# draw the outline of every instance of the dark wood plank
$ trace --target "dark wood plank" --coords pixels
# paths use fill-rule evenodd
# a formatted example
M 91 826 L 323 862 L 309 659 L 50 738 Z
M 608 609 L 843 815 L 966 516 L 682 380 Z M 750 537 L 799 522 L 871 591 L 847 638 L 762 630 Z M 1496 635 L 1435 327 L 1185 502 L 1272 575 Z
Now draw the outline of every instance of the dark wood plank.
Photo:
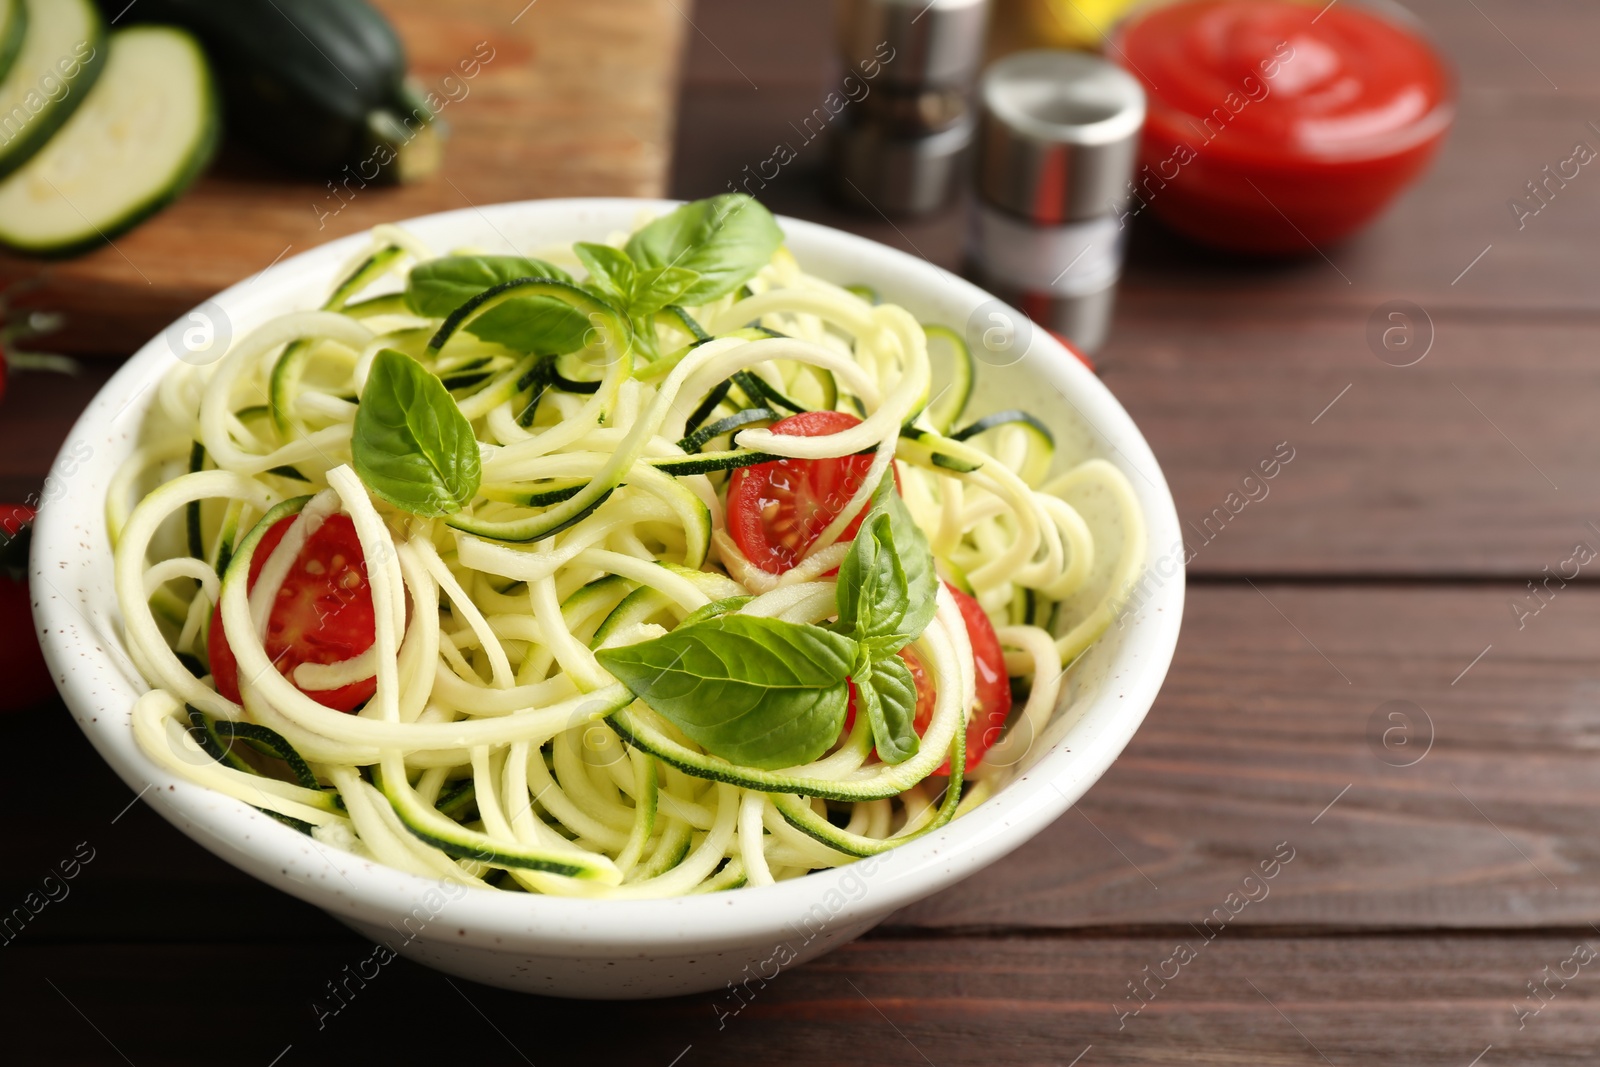
M 1597 12 L 1582 0 L 1474 0 L 1475 9 L 1448 0 L 1407 0 L 1405 6 L 1422 21 L 1431 35 L 1457 67 L 1463 94 L 1545 95 L 1560 92 L 1580 92 L 1600 90 L 1600 79 L 1588 57 L 1584 40 L 1594 29 Z
M 1313 317 L 1264 307 L 1256 316 L 1225 321 L 1205 315 L 1124 316 L 1105 378 L 1147 435 L 1174 490 L 1196 573 L 1232 573 L 1493 575 L 1524 580 L 1567 558 L 1580 538 L 1599 548 L 1600 477 L 1588 459 L 1600 439 L 1591 408 L 1600 376 L 1589 354 L 1600 335 L 1589 320 L 1560 317 L 1493 318 L 1462 311 L 1434 316 L 1434 349 L 1417 365 L 1398 369 L 1377 359 L 1365 339 L 1367 313 Z M 1296 457 L 1267 488 L 1244 486 L 1262 500 L 1240 507 L 1241 480 L 1285 441 Z
M 578 1003 L 505 993 L 394 960 L 319 1030 L 312 1001 L 328 999 L 324 986 L 373 951 L 355 938 L 334 945 L 184 946 L 134 945 L 12 949 L 0 985 L 8 1048 L 36 1063 L 250 1065 L 457 1059 L 466 1049 L 477 1063 L 800 1064 L 853 1063 L 990 1067 L 995 1064 L 1283 1065 L 1375 1063 L 1438 1067 L 1591 1064 L 1600 985 L 1591 974 L 1600 937 L 1587 930 L 1508 938 L 1421 936 L 1287 939 L 1220 935 L 1208 944 L 1186 931 L 1159 936 L 1017 940 L 868 938 L 763 984 L 752 980 L 742 1002 L 727 992 L 652 1002 Z M 1570 980 L 1551 977 L 1547 1002 L 1534 999 L 1525 985 L 1564 966 Z M 1148 979 L 1151 1000 L 1141 1009 L 1128 988 L 1149 969 L 1172 977 Z M 1194 956 L 1184 966 L 1169 962 L 1180 943 Z
M 1506 585 L 1453 590 L 1240 585 L 1192 589 L 1183 640 L 1164 692 L 1130 747 L 1077 808 L 1008 859 L 891 920 L 896 927 L 1024 930 L 1162 926 L 1201 922 L 1286 842 L 1294 857 L 1231 926 L 1359 929 L 1532 927 L 1584 923 L 1600 911 L 1600 848 L 1595 845 L 1592 813 L 1600 803 L 1600 707 L 1594 699 L 1593 650 L 1600 642 L 1600 591 L 1564 590 L 1519 633 Z M 234 899 L 252 915 L 251 937 L 292 937 L 316 912 L 238 874 L 185 840 L 142 804 L 112 822 L 135 795 L 99 761 L 59 706 L 13 717 L 8 725 L 17 750 L 56 753 L 55 761 L 18 763 L 11 784 L 20 796 L 60 795 L 46 817 L 18 821 L 8 833 L 10 860 L 0 872 L 0 899 L 18 898 L 82 840 L 102 854 L 78 881 L 73 906 L 45 913 L 27 939 L 200 939 L 187 898 Z M 1431 751 L 1423 718 L 1381 743 L 1388 721 L 1372 726 L 1377 709 L 1394 700 L 1414 701 L 1433 724 Z M 60 793 L 61 766 L 73 768 L 74 787 Z
M 1600 594 L 1568 588 L 1518 631 L 1507 585 L 1457 589 L 1242 585 L 1193 587 L 1176 661 L 1156 706 L 1121 758 L 1077 807 L 1034 841 L 962 885 L 909 909 L 895 921 L 913 925 L 1070 927 L 1202 921 L 1234 893 L 1267 894 L 1237 915 L 1237 924 L 1330 928 L 1535 927 L 1552 923 L 1585 923 L 1600 910 L 1600 851 L 1595 844 L 1592 813 L 1600 800 L 1600 706 L 1594 701 L 1594 649 L 1600 637 Z M 1264 890 L 1243 881 L 1285 841 L 1296 856 Z

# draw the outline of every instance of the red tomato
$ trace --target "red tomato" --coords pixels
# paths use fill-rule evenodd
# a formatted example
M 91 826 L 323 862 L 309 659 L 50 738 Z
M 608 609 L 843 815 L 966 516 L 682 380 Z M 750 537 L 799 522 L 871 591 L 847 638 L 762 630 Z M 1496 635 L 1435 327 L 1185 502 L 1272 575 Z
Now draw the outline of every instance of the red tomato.
M 55 695 L 55 688 L 42 654 L 33 621 L 26 573 L 28 530 L 35 516 L 34 509 L 21 505 L 0 505 L 0 679 L 5 680 L 0 690 L 0 711 L 21 710 L 41 703 Z
M 293 670 L 302 663 L 331 664 L 348 660 L 366 651 L 375 641 L 374 609 L 362 551 L 352 520 L 342 513 L 329 516 L 308 540 L 285 579 L 270 614 L 264 645 L 267 655 L 283 675 L 293 681 Z M 226 639 L 219 606 L 214 612 L 208 638 L 210 663 L 218 692 L 237 702 L 240 698 L 237 661 Z M 333 710 L 352 711 L 371 698 L 377 685 L 374 677 L 334 690 L 300 690 Z M 295 518 L 289 515 L 273 525 L 262 537 L 250 562 L 249 585 L 253 587 L 264 564 Z
M 869 454 L 815 460 L 784 458 L 732 471 L 726 496 L 728 533 L 739 549 L 755 566 L 774 576 L 792 569 L 864 483 L 874 458 Z M 786 417 L 770 427 L 775 434 L 810 437 L 834 434 L 860 424 L 858 417 L 838 411 L 809 411 Z M 854 539 L 861 521 L 859 516 L 839 535 L 840 543 Z
M 976 708 L 969 722 L 966 743 L 967 770 L 971 772 L 999 738 L 1012 707 L 1012 695 L 1000 642 L 986 613 L 975 599 L 945 583 L 961 610 L 972 648 L 976 673 Z
M 946 583 L 961 610 L 973 651 L 976 674 L 976 708 L 968 724 L 966 743 L 966 772 L 971 773 L 1000 736 L 1012 706 L 1010 685 L 999 640 L 988 617 L 976 600 Z M 917 698 L 913 726 L 919 737 L 923 736 L 932 720 L 935 694 L 920 658 L 908 648 L 900 652 L 911 672 L 916 688 Z M 852 681 L 845 728 L 846 735 L 853 728 L 855 715 L 855 689 Z M 934 773 L 948 776 L 949 764 L 947 759 Z

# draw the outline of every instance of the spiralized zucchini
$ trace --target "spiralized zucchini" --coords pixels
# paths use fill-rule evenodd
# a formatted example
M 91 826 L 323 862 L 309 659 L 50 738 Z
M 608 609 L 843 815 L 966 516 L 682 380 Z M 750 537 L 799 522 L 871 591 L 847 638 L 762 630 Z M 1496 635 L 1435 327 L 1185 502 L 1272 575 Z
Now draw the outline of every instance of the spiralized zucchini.
M 1144 528 L 1132 489 L 1114 465 L 1091 457 L 1052 477 L 1049 433 L 1019 416 L 953 428 L 963 406 L 942 398 L 933 417 L 922 410 L 945 383 L 931 380 L 925 329 L 909 314 L 806 274 L 784 247 L 738 291 L 706 305 L 658 313 L 643 340 L 615 321 L 579 351 L 553 359 L 481 341 L 458 321 L 415 315 L 396 293 L 410 267 L 432 256 L 414 236 L 384 226 L 323 309 L 282 314 L 243 337 L 212 367 L 177 366 L 162 380 L 139 447 L 116 478 L 107 506 L 128 652 L 153 689 L 136 703 L 132 725 L 143 751 L 175 774 L 253 805 L 325 841 L 418 875 L 510 890 L 593 897 L 661 897 L 777 882 L 882 850 L 936 828 L 999 789 L 1056 712 L 1073 663 L 1114 620 L 1144 558 Z M 663 634 L 711 602 L 739 596 L 741 613 L 822 625 L 834 616 L 838 539 L 893 461 L 903 498 L 946 578 L 968 585 L 997 625 L 1009 672 L 1028 696 L 974 775 L 959 774 L 975 683 L 972 651 L 957 603 L 941 586 L 937 614 L 914 645 L 936 694 L 919 754 L 893 767 L 876 760 L 867 716 L 815 763 L 775 771 L 737 766 L 705 753 L 604 671 L 594 651 Z M 464 510 L 432 519 L 395 508 L 369 490 L 351 467 L 352 435 L 363 387 L 381 349 L 407 353 L 444 381 L 480 443 L 482 485 Z M 260 634 L 296 553 L 322 522 L 340 511 L 351 517 L 365 557 L 375 616 L 374 648 L 343 664 L 300 666 L 291 680 L 271 664 Z M 775 577 L 744 558 L 724 527 L 728 470 L 775 455 L 816 459 L 872 452 L 873 472 L 796 568 Z M 861 415 L 860 425 L 824 438 L 776 435 L 766 427 L 791 411 L 824 407 Z M 216 605 L 238 663 L 242 704 L 219 694 L 206 667 L 207 630 Z M 356 713 L 334 711 L 303 694 L 376 677 L 375 695 Z M 296 518 L 249 589 L 248 572 L 265 529 L 284 515 Z M 546 258 L 582 276 L 570 252 Z M 1085 500 L 1111 521 L 1086 521 Z M 956 782 L 933 773 L 948 760 Z

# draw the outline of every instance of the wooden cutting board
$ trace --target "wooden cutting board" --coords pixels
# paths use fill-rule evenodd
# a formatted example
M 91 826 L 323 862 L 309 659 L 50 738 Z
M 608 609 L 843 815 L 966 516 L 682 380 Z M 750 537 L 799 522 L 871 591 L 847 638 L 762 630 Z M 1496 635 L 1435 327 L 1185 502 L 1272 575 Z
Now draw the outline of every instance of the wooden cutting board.
M 230 147 L 184 198 L 113 245 L 72 260 L 51 264 L 0 254 L 0 275 L 15 307 L 61 311 L 67 324 L 33 346 L 76 353 L 126 355 L 187 310 L 216 292 L 284 258 L 380 222 L 500 201 L 580 195 L 660 196 L 665 190 L 680 58 L 690 0 L 378 0 L 405 42 L 413 75 L 447 101 L 441 113 L 450 130 L 442 170 L 428 180 L 400 188 L 332 189 L 322 181 L 278 170 L 269 162 Z

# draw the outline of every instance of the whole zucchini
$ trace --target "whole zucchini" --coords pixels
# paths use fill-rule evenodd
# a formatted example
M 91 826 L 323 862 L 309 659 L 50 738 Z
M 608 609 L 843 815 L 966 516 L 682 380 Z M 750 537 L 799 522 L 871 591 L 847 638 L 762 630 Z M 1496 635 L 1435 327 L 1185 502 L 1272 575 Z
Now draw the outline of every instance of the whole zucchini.
M 404 49 L 390 22 L 365 0 L 142 0 L 130 8 L 125 0 L 99 0 L 103 10 L 126 9 L 129 20 L 174 24 L 190 30 L 203 42 L 218 76 L 230 135 L 273 159 L 330 179 L 346 168 L 364 182 L 412 180 L 432 174 L 440 162 L 440 138 L 433 114 L 407 79 Z

